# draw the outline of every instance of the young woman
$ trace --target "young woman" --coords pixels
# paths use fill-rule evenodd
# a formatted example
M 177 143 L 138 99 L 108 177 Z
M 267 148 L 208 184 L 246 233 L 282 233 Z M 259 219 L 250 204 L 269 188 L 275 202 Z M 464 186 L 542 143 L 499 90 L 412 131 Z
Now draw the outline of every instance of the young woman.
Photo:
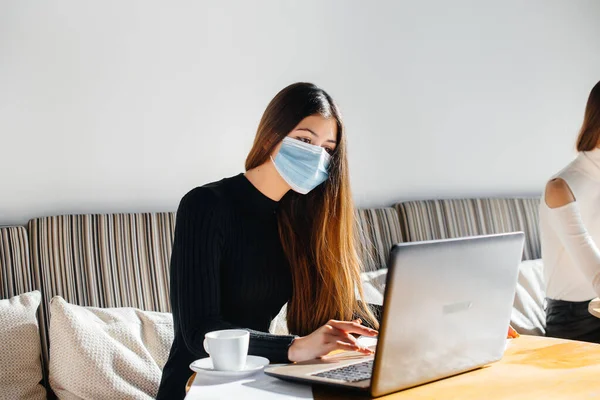
M 600 343 L 600 320 L 588 313 L 588 303 L 594 298 L 600 295 L 600 252 L 598 248 L 600 239 L 600 81 L 592 90 L 587 103 L 584 120 L 577 142 L 579 154 L 575 160 L 568 165 L 548 182 L 540 207 L 540 224 L 543 262 L 547 297 L 547 336 L 587 341 Z
M 174 320 L 175 336 L 169 358 L 164 368 L 158 398 L 184 398 L 185 384 L 191 374 L 189 363 L 207 355 L 203 348 L 204 335 L 211 331 L 233 328 L 246 328 L 250 333 L 249 354 L 264 356 L 272 362 L 294 362 L 318 358 L 336 349 L 353 350 L 368 354 L 372 351 L 360 347 L 352 334 L 376 335 L 377 331 L 362 325 L 362 321 L 377 329 L 377 321 L 370 307 L 363 302 L 354 221 L 354 209 L 349 183 L 346 141 L 342 120 L 337 106 L 325 91 L 310 83 L 296 83 L 282 90 L 269 104 L 260 122 L 254 144 L 246 161 L 246 173 L 196 188 L 183 197 L 179 205 L 171 263 L 170 296 Z M 288 327 L 293 336 L 278 336 L 267 333 L 271 321 L 286 302 Z

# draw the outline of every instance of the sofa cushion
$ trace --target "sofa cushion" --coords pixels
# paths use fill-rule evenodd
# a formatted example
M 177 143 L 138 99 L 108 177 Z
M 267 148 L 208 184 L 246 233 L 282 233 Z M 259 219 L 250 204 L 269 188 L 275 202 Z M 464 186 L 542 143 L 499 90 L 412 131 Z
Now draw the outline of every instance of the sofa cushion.
M 387 267 L 388 258 L 392 245 L 401 242 L 401 237 L 400 226 L 397 211 L 393 208 L 381 208 L 377 209 L 361 209 L 357 210 L 358 233 L 360 244 L 360 254 L 364 271 L 374 271 Z
M 289 332 L 287 324 L 287 303 L 282 306 L 282 307 L 277 315 L 271 322 L 269 330 L 270 333 L 278 335 L 289 335 Z
M 104 308 L 84 307 L 70 304 L 58 296 L 51 300 L 50 341 L 50 385 L 60 399 L 98 398 L 98 394 L 102 392 L 102 398 L 122 398 L 151 399 L 156 397 L 164 365 L 167 361 L 173 338 L 173 322 L 171 313 L 150 312 L 132 308 Z
M 40 304 L 41 298 L 40 292 L 34 291 L 0 301 L 0 398 L 7 399 L 46 399 L 46 391 L 42 383 L 43 378 L 42 374 L 41 353 L 40 341 L 37 318 L 36 314 Z
M 441 239 L 520 231 L 525 232 L 524 260 L 541 259 L 541 254 L 538 223 L 538 214 L 539 198 L 489 198 L 487 199 L 461 199 L 412 201 L 401 203 L 395 205 L 400 218 L 402 241 L 406 242 Z
M 383 296 L 386 283 L 387 273 L 388 269 L 387 268 L 374 271 L 367 272 L 361 274 L 361 278 L 365 300 L 369 304 L 379 305 L 383 305 Z
M 71 215 L 38 218 L 30 221 L 28 229 L 31 247 L 31 260 L 37 285 L 42 291 L 42 301 L 40 326 L 44 360 L 48 361 L 48 329 L 49 319 L 48 310 L 50 299 L 57 295 L 74 304 L 98 307 L 132 307 L 150 311 L 169 312 L 169 265 L 175 222 L 174 213 L 137 214 Z
M 6 226 L 0 228 L 0 299 L 7 299 L 28 292 L 41 289 L 36 282 L 32 265 L 30 261 L 30 249 L 27 230 L 23 227 L 19 226 Z M 49 389 L 47 378 L 47 364 L 43 364 L 44 380 L 46 388 Z M 41 306 L 38 311 L 38 316 L 41 316 Z
M 545 286 L 543 274 L 543 265 L 541 259 L 524 261 L 520 264 L 515 299 L 511 319 L 511 323 L 516 330 L 522 334 L 537 335 L 545 335 L 546 315 L 544 306 L 545 298 Z

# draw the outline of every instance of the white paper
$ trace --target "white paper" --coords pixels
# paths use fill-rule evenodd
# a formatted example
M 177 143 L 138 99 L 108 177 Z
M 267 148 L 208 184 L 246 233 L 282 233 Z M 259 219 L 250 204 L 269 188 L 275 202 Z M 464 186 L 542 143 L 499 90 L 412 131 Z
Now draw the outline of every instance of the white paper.
M 357 340 L 358 344 L 364 347 L 369 347 L 367 348 L 375 349 L 377 344 L 378 338 L 379 337 L 377 337 L 360 336 Z
M 300 399 L 304 400 L 309 399 L 313 399 L 312 388 L 311 386 L 284 381 L 267 375 L 262 371 L 254 375 L 237 380 L 233 378 L 216 377 L 205 374 L 198 373 L 185 399 L 190 400 L 245 399 L 254 399 L 267 400 L 274 399 L 295 400 Z

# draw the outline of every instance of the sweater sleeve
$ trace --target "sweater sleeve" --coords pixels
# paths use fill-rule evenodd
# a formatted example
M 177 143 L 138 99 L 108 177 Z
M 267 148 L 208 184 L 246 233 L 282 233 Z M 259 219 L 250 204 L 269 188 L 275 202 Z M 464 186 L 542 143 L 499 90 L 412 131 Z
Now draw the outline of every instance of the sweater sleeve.
M 182 199 L 177 212 L 174 243 L 171 260 L 171 291 L 172 307 L 186 346 L 191 353 L 200 358 L 206 356 L 203 346 L 204 337 L 206 333 L 217 330 L 230 329 L 244 329 L 224 319 L 221 313 L 220 301 L 221 297 L 221 280 L 220 267 L 225 246 L 224 226 L 226 219 L 216 196 L 208 188 L 196 188 Z M 247 329 L 250 333 L 249 354 L 266 357 L 272 362 L 288 362 L 288 348 L 296 337 L 276 335 Z
M 552 209 L 548 207 L 548 214 L 550 223 L 569 256 L 575 263 L 587 279 L 591 282 L 596 293 L 600 296 L 600 251 L 584 224 L 579 209 L 577 202 L 575 201 L 564 206 Z

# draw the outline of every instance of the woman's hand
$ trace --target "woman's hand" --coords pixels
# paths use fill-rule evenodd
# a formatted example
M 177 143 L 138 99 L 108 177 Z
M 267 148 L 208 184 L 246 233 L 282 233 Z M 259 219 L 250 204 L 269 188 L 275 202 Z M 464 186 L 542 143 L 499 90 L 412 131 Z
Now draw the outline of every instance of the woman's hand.
M 359 346 L 356 339 L 352 334 L 357 334 L 369 336 L 378 336 L 378 331 L 361 325 L 362 321 L 358 319 L 350 322 L 331 320 L 326 324 L 307 336 L 297 338 L 293 342 L 288 351 L 288 359 L 293 362 L 298 362 L 315 359 L 323 356 L 335 350 L 357 351 L 366 355 L 370 355 L 374 352 L 367 348 Z
M 515 332 L 517 331 L 512 328 L 513 327 L 509 325 L 508 330 L 507 339 L 511 339 L 520 337 L 519 333 Z

